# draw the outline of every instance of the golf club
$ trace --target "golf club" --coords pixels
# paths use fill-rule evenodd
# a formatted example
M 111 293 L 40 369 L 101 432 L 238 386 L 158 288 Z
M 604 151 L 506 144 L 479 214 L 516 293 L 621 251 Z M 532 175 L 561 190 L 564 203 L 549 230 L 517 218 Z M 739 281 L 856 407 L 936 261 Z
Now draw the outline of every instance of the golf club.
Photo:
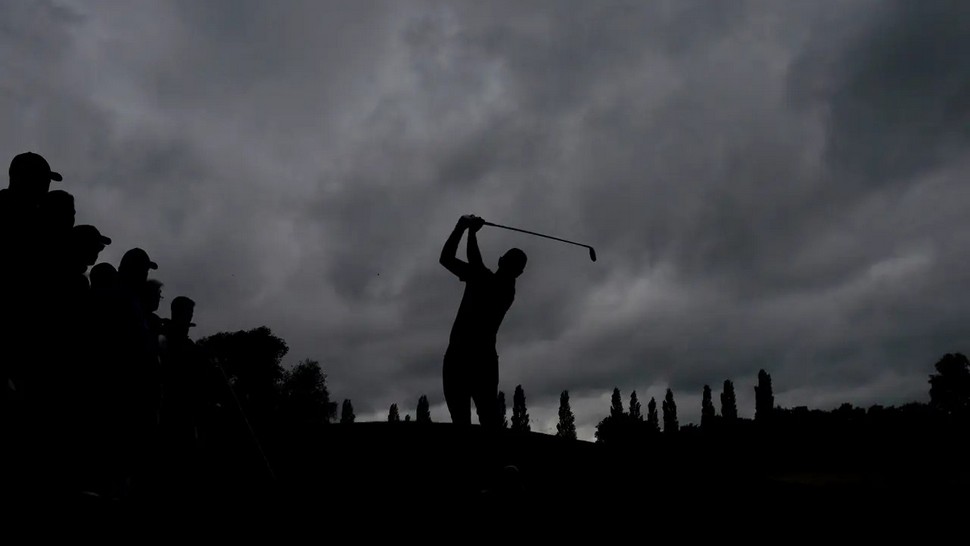
M 525 233 L 562 242 L 584 247 L 589 249 L 589 253 L 590 259 L 594 262 L 597 260 L 594 248 L 592 246 L 542 234 L 518 228 L 501 225 L 485 221 L 484 225 Z

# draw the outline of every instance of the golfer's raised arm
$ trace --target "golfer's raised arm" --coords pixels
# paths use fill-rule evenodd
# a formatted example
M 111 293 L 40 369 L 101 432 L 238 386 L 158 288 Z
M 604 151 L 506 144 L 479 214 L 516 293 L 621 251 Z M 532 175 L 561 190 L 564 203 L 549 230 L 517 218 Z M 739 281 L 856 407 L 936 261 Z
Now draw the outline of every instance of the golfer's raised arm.
M 455 275 L 461 278 L 468 268 L 468 264 L 458 259 L 456 255 L 463 232 L 468 227 L 468 223 L 465 217 L 461 217 L 452 232 L 449 236 L 444 245 L 438 262 Z
M 485 268 L 484 264 L 478 244 L 477 239 L 477 232 L 484 224 L 484 220 L 473 216 L 468 223 L 467 248 L 467 257 L 469 265 L 474 268 Z

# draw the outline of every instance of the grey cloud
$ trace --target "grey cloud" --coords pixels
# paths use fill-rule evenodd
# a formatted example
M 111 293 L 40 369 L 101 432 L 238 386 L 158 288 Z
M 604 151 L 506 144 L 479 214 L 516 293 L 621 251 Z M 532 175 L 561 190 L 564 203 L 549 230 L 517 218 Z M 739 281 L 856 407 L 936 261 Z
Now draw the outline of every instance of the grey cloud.
M 580 240 L 596 246 L 600 260 L 592 265 L 581 249 L 488 228 L 481 235 L 483 251 L 490 264 L 511 245 L 525 249 L 531 259 L 499 338 L 504 391 L 522 382 L 537 420 L 553 420 L 560 390 L 570 389 L 579 425 L 587 432 L 607 410 L 610 389 L 637 390 L 643 403 L 673 387 L 685 422 L 697 417 L 701 386 L 735 379 L 743 415 L 753 412 L 752 386 L 759 367 L 773 373 L 778 400 L 786 405 L 891 402 L 918 397 L 935 357 L 960 348 L 966 316 L 967 197 L 962 188 L 967 159 L 967 9 L 960 3 L 929 2 L 466 3 L 182 2 L 154 5 L 9 3 L 0 58 L 9 76 L 0 87 L 1 146 L 10 156 L 31 147 L 51 158 L 78 199 L 79 220 L 97 224 L 116 241 L 105 257 L 115 262 L 126 247 L 142 246 L 158 261 L 168 297 L 183 292 L 198 300 L 199 334 L 267 325 L 289 342 L 292 362 L 309 356 L 322 361 L 336 398 L 352 398 L 359 415 L 381 415 L 392 401 L 407 406 L 426 393 L 440 413 L 440 362 L 463 287 L 436 263 L 440 247 L 459 214 L 474 212 L 497 222 Z

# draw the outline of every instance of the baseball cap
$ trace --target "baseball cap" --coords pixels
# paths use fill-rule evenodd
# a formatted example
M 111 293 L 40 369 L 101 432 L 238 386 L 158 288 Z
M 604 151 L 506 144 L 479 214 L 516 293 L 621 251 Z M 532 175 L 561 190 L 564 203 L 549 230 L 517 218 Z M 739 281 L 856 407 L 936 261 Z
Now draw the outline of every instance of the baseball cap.
M 77 225 L 73 227 L 72 236 L 79 240 L 98 242 L 102 245 L 106 246 L 111 244 L 111 239 L 101 234 L 99 230 L 94 225 Z
M 126 263 L 130 263 L 133 266 L 138 265 L 153 270 L 158 269 L 158 265 L 150 259 L 146 251 L 140 248 L 134 248 L 127 251 L 124 255 L 121 261 L 120 267 L 124 267 Z
M 11 179 L 19 179 L 35 177 L 45 177 L 50 180 L 59 182 L 63 180 L 61 174 L 52 171 L 50 166 L 46 159 L 40 155 L 32 152 L 27 152 L 16 155 L 11 162 L 8 173 Z

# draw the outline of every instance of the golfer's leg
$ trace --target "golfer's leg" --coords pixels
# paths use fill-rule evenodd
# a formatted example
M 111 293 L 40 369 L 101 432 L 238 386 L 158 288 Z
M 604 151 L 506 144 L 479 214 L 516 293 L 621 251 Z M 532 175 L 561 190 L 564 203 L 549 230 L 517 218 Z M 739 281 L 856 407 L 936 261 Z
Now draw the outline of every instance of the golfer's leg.
M 471 401 L 470 393 L 468 389 L 467 372 L 462 368 L 466 363 L 450 354 L 446 354 L 444 359 L 443 372 L 443 388 L 446 402 L 453 424 L 470 425 L 471 421 L 470 405 Z
M 496 428 L 500 426 L 500 416 L 497 402 L 498 380 L 498 363 L 497 358 L 489 358 L 476 364 L 477 370 L 473 387 L 473 396 L 480 424 L 484 427 Z

